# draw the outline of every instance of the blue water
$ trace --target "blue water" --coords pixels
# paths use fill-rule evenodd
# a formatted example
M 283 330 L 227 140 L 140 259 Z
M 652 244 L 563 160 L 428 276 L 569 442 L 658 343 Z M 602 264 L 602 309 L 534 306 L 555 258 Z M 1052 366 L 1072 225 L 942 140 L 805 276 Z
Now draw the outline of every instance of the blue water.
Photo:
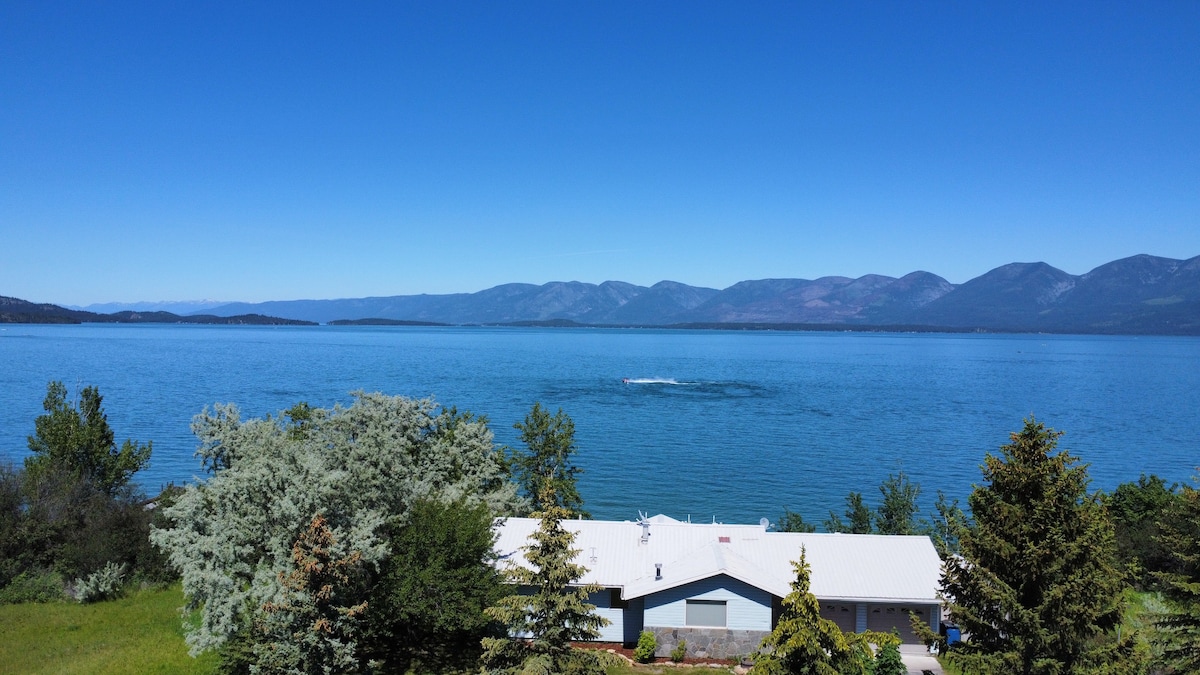
M 775 520 L 785 505 L 818 523 L 854 489 L 874 502 L 880 481 L 901 468 L 921 484 L 923 509 L 930 510 L 937 489 L 963 499 L 980 477 L 978 465 L 1031 415 L 1066 433 L 1060 444 L 1089 463 L 1094 487 L 1109 489 L 1144 472 L 1189 482 L 1200 464 L 1200 338 L 1018 335 L 963 335 L 489 328 L 131 326 L 127 325 L 40 326 L 10 325 L 0 330 L 0 460 L 21 461 L 49 379 L 62 380 L 73 393 L 83 385 L 98 385 L 117 438 L 154 442 L 153 464 L 138 479 L 150 493 L 168 481 L 186 482 L 198 472 L 189 425 L 192 416 L 214 402 L 236 402 L 245 417 L 277 412 L 302 400 L 321 407 L 351 400 L 347 392 L 359 389 L 435 399 L 488 417 L 499 443 L 517 443 L 513 426 L 536 400 L 569 413 L 576 422 L 581 494 L 596 517 L 626 519 L 644 511 L 700 520 L 752 523 L 765 516 Z

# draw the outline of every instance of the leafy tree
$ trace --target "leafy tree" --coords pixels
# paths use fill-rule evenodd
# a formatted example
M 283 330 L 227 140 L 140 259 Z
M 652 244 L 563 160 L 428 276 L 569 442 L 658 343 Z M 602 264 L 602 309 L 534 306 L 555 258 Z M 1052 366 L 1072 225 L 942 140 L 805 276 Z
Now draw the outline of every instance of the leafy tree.
M 24 583 L 34 580 L 85 578 L 107 567 L 131 569 L 139 580 L 161 580 L 170 574 L 148 543 L 149 523 L 154 513 L 144 508 L 145 499 L 129 480 L 149 460 L 150 448 L 128 441 L 118 450 L 96 387 L 84 388 L 78 406 L 68 401 L 65 387 L 60 382 L 50 382 L 43 405 L 46 412 L 34 420 L 35 434 L 27 438 L 32 453 L 21 470 L 7 465 L 0 469 L 0 589 L 20 576 Z
M 846 509 L 845 513 L 848 523 L 842 521 L 838 515 L 831 511 L 829 519 L 825 521 L 824 525 L 826 532 L 843 532 L 857 534 L 869 534 L 873 532 L 874 515 L 864 502 L 862 493 L 850 492 L 846 498 Z
M 192 427 L 202 443 L 197 453 L 211 477 L 187 488 L 164 513 L 169 525 L 152 530 L 151 538 L 181 572 L 190 609 L 200 610 L 198 622 L 184 626 L 192 653 L 221 647 L 231 639 L 240 639 L 265 619 L 263 606 L 292 597 L 281 578 L 294 570 L 293 545 L 318 513 L 323 516 L 330 535 L 344 551 L 360 554 L 361 564 L 373 572 L 390 554 L 388 528 L 405 523 L 411 505 L 425 497 L 485 505 L 494 513 L 510 514 L 522 504 L 484 420 L 454 411 L 439 410 L 432 401 L 357 392 L 350 407 L 307 408 L 302 426 L 292 416 L 242 421 L 236 406 L 220 405 L 195 417 Z M 353 588 L 354 596 L 342 599 L 343 606 L 354 606 L 367 599 L 370 588 Z
M 890 475 L 879 487 L 882 497 L 882 501 L 877 509 L 876 526 L 877 533 L 891 535 L 911 535 L 920 532 L 915 517 L 918 511 L 917 500 L 920 493 L 919 485 L 912 483 L 905 472 L 901 471 L 894 475 Z
M 927 530 L 936 550 L 943 559 L 959 553 L 960 539 L 962 532 L 970 525 L 970 521 L 959 505 L 958 499 L 949 500 L 943 492 L 939 490 L 934 512 L 928 525 L 922 529 Z
M 571 457 L 576 449 L 574 443 L 574 424 L 571 418 L 560 409 L 553 415 L 536 402 L 524 421 L 515 424 L 514 428 L 521 432 L 521 439 L 527 447 L 527 452 L 513 452 L 512 461 L 514 471 L 524 495 L 528 497 L 535 510 L 543 510 L 549 505 L 538 502 L 542 494 L 552 494 L 556 500 L 556 504 L 566 509 L 569 517 L 590 518 L 590 514 L 583 510 L 583 501 L 578 492 L 576 482 L 582 470 L 571 462 Z M 547 485 L 552 489 L 548 492 L 543 491 Z
M 256 673 L 347 673 L 359 670 L 356 649 L 356 639 L 367 604 L 355 590 L 363 583 L 364 571 L 361 553 L 341 546 L 322 514 L 317 514 L 292 546 L 293 570 L 278 573 L 282 589 L 279 599 L 265 603 L 258 621 L 264 637 L 255 645 Z
M 392 554 L 381 564 L 378 578 L 371 592 L 366 615 L 365 656 L 379 664 L 378 673 L 437 672 L 463 672 L 477 665 L 482 639 L 496 632 L 494 624 L 483 611 L 513 590 L 503 582 L 495 563 L 493 517 L 484 504 L 469 505 L 464 499 L 446 503 L 431 499 L 420 499 L 408 510 L 406 522 L 392 532 L 389 543 Z
M 1185 485 L 1178 500 L 1160 522 L 1158 540 L 1167 553 L 1173 571 L 1157 573 L 1168 610 L 1163 616 L 1158 617 L 1155 641 L 1162 649 L 1162 665 L 1178 673 L 1200 673 L 1200 490 Z
M 1172 511 L 1180 498 L 1177 486 L 1167 486 L 1164 480 L 1156 476 L 1141 475 L 1136 482 L 1122 483 L 1104 499 L 1114 526 L 1119 560 L 1129 571 L 1136 586 L 1143 589 L 1155 587 L 1155 573 L 1176 571 L 1172 558 L 1159 536 L 1161 518 Z
M 119 449 L 102 407 L 102 398 L 96 387 L 86 387 L 81 391 L 78 407 L 67 401 L 67 390 L 61 382 L 53 381 L 48 384 L 43 406 L 46 413 L 35 420 L 35 435 L 28 437 L 28 447 L 34 454 L 26 459 L 25 466 L 31 474 L 40 475 L 55 469 L 71 471 L 93 484 L 106 494 L 113 496 L 128 483 L 132 475 L 148 464 L 151 454 L 151 444 L 141 445 L 127 439 Z
M 898 634 L 893 641 L 889 641 L 881 645 L 875 655 L 871 675 L 907 675 L 908 670 L 903 661 L 899 649 L 900 640 Z
M 1112 527 L 1098 498 L 1087 493 L 1087 470 L 1066 452 L 1055 452 L 1059 433 L 1030 418 L 998 455 L 988 454 L 982 467 L 984 481 L 968 498 L 975 523 L 961 532 L 961 557 L 951 557 L 944 562 L 942 584 L 952 618 L 970 639 L 951 651 L 951 658 L 967 672 L 1038 674 L 1061 674 L 1094 672 L 1133 673 L 1132 640 L 1117 641 L 1110 633 L 1121 619 L 1123 582 L 1116 560 Z
M 775 629 L 763 639 L 760 649 L 754 656 L 754 665 L 751 673 L 755 675 L 799 674 L 808 675 L 837 675 L 847 672 L 856 662 L 853 646 L 834 622 L 820 616 L 820 604 L 810 590 L 810 569 L 803 547 L 799 560 L 793 563 L 797 578 L 791 584 L 792 591 L 782 600 L 782 611 Z
M 793 532 L 808 533 L 815 532 L 816 528 L 814 525 L 805 522 L 802 515 L 799 513 L 790 511 L 787 507 L 784 507 L 784 511 L 776 526 L 776 530 L 782 532 Z
M 490 672 L 599 673 L 604 672 L 591 652 L 571 649 L 570 642 L 596 639 L 608 620 L 598 615 L 595 606 L 587 602 L 589 595 L 602 589 L 597 585 L 578 585 L 587 568 L 572 562 L 580 550 L 572 548 L 576 535 L 561 525 L 571 512 L 559 503 L 547 481 L 537 501 L 545 506 L 536 515 L 540 521 L 538 529 L 531 536 L 532 542 L 522 549 L 529 567 L 513 564 L 504 571 L 508 581 L 518 587 L 532 589 L 531 595 L 514 595 L 503 598 L 486 610 L 486 614 L 506 626 L 509 637 L 484 638 L 484 665 Z

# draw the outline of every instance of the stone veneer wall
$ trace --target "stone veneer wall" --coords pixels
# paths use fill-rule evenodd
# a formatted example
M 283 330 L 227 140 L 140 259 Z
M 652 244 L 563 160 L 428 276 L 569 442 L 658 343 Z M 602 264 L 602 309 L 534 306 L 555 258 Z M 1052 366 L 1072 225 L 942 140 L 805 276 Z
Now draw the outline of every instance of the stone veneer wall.
M 733 630 L 721 628 L 676 628 L 647 626 L 646 630 L 654 632 L 657 641 L 656 656 L 668 657 L 681 638 L 686 641 L 686 654 L 690 657 L 724 659 L 735 659 L 755 651 L 768 632 L 752 630 Z

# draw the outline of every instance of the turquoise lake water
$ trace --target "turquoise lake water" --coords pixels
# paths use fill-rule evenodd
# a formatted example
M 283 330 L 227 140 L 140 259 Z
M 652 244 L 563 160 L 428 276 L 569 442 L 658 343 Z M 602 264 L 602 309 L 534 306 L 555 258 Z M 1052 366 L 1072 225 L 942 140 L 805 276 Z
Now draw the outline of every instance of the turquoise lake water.
M 963 499 L 980 477 L 978 465 L 1031 415 L 1066 433 L 1059 444 L 1089 464 L 1094 487 L 1108 489 L 1149 472 L 1173 481 L 1190 482 L 1200 464 L 1200 338 L 1103 336 L 894 334 L 590 329 L 343 327 L 246 327 L 97 325 L 51 326 L 6 325 L 0 331 L 0 460 L 21 461 L 49 380 L 62 380 L 73 394 L 82 386 L 98 385 L 117 438 L 154 442 L 153 464 L 138 479 L 149 493 L 168 481 L 187 482 L 198 472 L 189 420 L 212 402 L 236 402 L 245 417 L 275 413 L 302 400 L 321 407 L 351 400 L 347 392 L 359 389 L 435 399 L 488 417 L 498 443 L 516 443 L 513 425 L 537 402 L 566 411 L 576 422 L 581 494 L 596 518 L 636 518 L 638 510 L 706 521 L 757 522 L 761 516 L 775 520 L 785 506 L 818 523 L 854 489 L 876 502 L 878 483 L 900 469 L 921 484 L 923 508 L 931 511 L 936 489 Z

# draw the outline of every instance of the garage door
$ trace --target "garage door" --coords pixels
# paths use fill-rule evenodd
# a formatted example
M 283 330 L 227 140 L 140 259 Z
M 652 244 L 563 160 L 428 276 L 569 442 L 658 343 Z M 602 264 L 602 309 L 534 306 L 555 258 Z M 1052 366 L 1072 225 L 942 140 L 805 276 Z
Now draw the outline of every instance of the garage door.
M 836 603 L 821 603 L 821 617 L 833 621 L 834 621 L 843 632 L 855 632 L 856 627 L 855 606 Z
M 924 624 L 929 625 L 929 615 L 930 607 L 918 605 L 869 605 L 867 616 L 867 629 L 882 632 L 892 632 L 894 627 L 904 643 L 922 643 L 912 631 L 909 617 L 910 613 L 916 614 Z

